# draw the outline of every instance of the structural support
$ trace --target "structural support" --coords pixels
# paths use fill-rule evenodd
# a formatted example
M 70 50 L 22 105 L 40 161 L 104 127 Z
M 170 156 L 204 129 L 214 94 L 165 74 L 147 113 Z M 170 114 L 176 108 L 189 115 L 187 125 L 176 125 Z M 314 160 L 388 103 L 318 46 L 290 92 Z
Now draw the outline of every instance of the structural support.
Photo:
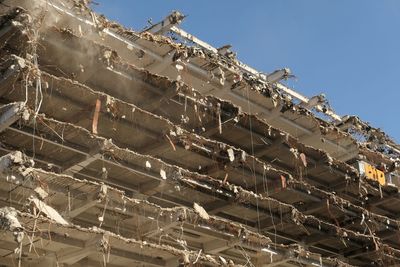
M 160 225 L 162 226 L 157 225 L 156 229 L 153 225 L 150 225 L 147 223 L 144 225 L 140 227 L 140 230 L 145 233 L 142 234 L 143 237 L 150 238 L 161 233 L 166 233 L 171 229 L 176 226 L 177 226 L 182 223 L 181 222 L 175 221 L 174 222 L 170 222 L 166 224 Z
M 280 266 L 284 266 L 284 264 L 290 262 L 291 260 L 291 258 L 289 257 L 286 258 L 275 262 L 272 262 L 267 264 L 263 264 L 262 267 L 269 267 Z
M 231 240 L 228 241 L 224 240 L 221 240 L 217 241 L 211 241 L 203 244 L 203 249 L 205 253 L 214 254 L 216 254 L 228 249 L 240 243 L 239 241 L 235 241 Z
M 260 158 L 280 148 L 281 146 L 284 142 L 284 138 L 283 137 L 276 140 L 271 144 L 270 145 L 265 147 L 266 148 L 260 148 L 259 150 L 255 151 L 254 156 L 256 157 L 260 157 Z
M 162 21 L 156 24 L 155 24 L 148 28 L 143 31 L 144 32 L 150 32 L 153 34 L 163 34 L 169 31 L 175 25 L 177 25 L 181 23 L 185 17 L 184 15 L 177 11 L 174 11 L 169 15 Z
M 220 212 L 227 211 L 234 206 L 234 205 L 235 204 L 220 200 L 217 200 L 213 202 L 208 204 L 205 208 L 206 212 L 210 214 L 217 214 Z
M 24 103 L 20 102 L 15 102 L 17 103 L 13 103 L 5 105 L 0 108 L 0 132 L 2 132 L 6 129 L 11 125 L 21 118 L 23 111 L 24 113 L 25 107 Z M 29 119 L 29 114 L 26 114 L 28 117 Z
M 76 217 L 80 214 L 93 207 L 99 203 L 99 201 L 97 200 L 89 200 L 84 203 L 82 203 L 76 208 L 68 212 L 67 216 L 71 219 L 72 218 Z
M 84 159 L 74 163 L 70 166 L 66 168 L 63 172 L 63 173 L 74 176 L 73 175 L 79 172 L 95 161 L 101 158 L 102 155 L 100 153 L 96 153 L 92 155 L 90 154 L 86 156 L 84 156 Z

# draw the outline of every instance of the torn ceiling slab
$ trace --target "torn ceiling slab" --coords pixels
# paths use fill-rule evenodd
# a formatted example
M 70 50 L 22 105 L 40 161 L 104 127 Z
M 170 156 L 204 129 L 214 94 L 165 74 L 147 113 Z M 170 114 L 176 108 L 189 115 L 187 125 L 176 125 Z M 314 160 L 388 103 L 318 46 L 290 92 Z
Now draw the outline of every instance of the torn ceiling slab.
M 324 95 L 307 97 L 286 86 L 284 81 L 294 76 L 288 68 L 262 73 L 239 61 L 230 46 L 216 48 L 178 27 L 186 15 L 176 12 L 141 32 L 132 31 L 92 11 L 88 1 L 68 0 L 5 0 L 0 3 L 0 187 L 1 266 L 364 266 L 396 266 L 400 264 L 399 224 L 400 147 L 383 132 L 354 116 L 338 116 Z

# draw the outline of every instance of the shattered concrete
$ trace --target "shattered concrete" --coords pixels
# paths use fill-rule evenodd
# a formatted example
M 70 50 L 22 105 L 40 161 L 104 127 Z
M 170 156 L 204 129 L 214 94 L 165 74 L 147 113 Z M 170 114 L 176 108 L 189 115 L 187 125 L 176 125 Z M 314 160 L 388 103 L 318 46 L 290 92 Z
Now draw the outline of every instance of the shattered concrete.
M 399 225 L 399 146 L 385 134 L 356 117 L 336 115 L 323 94 L 308 98 L 292 90 L 281 82 L 294 76 L 287 68 L 264 74 L 239 61 L 230 45 L 215 48 L 178 27 L 185 15 L 176 12 L 141 32 L 132 31 L 93 12 L 86 1 L 6 1 L 0 8 L 0 50 L 2 58 L 0 65 L 0 202 L 0 220 L 5 239 L 0 244 L 3 265 L 12 266 L 116 266 L 394 266 L 400 263 Z M 366 162 L 387 176 L 384 185 L 363 175 L 357 167 L 360 161 Z

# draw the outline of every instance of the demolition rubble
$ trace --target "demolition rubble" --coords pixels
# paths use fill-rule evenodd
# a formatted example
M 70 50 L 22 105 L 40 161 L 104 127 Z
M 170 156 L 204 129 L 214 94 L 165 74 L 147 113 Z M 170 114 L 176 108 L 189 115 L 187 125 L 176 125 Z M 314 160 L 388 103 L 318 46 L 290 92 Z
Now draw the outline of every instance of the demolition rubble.
M 185 15 L 174 11 L 162 21 L 140 32 L 128 29 L 92 11 L 86 0 L 2 0 L 0 4 L 0 202 L 0 266 L 108 266 L 392 266 L 400 266 L 399 213 L 400 147 L 382 131 L 354 116 L 339 116 L 333 111 L 323 94 L 308 98 L 284 85 L 283 81 L 292 77 L 289 69 L 276 70 L 268 74 L 259 72 L 239 61 L 230 46 L 215 48 L 178 27 Z

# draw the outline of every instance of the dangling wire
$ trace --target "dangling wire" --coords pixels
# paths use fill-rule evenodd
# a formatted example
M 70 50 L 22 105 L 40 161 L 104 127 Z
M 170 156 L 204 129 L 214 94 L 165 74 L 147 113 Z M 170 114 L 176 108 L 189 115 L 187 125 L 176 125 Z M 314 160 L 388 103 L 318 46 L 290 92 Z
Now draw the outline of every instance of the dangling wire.
M 38 61 L 37 48 L 37 43 L 39 39 L 39 33 L 37 29 L 33 29 L 34 35 L 34 42 L 32 48 L 33 63 L 35 70 L 34 68 L 36 78 L 35 99 L 35 118 L 36 118 L 40 110 L 43 100 L 43 95 L 42 91 L 41 78 Z
M 257 185 L 257 179 L 255 175 L 255 161 L 254 144 L 253 133 L 252 124 L 252 120 L 251 116 L 249 116 L 249 121 L 250 139 L 251 145 L 252 165 L 252 173 L 254 180 L 254 189 L 256 194 L 258 194 Z M 256 199 L 257 217 L 257 228 L 259 233 L 261 232 L 260 217 L 259 211 L 259 207 L 258 198 Z M 251 109 L 249 93 L 249 89 L 250 88 L 246 87 L 247 101 L 248 106 L 248 110 L 249 114 L 251 114 Z

